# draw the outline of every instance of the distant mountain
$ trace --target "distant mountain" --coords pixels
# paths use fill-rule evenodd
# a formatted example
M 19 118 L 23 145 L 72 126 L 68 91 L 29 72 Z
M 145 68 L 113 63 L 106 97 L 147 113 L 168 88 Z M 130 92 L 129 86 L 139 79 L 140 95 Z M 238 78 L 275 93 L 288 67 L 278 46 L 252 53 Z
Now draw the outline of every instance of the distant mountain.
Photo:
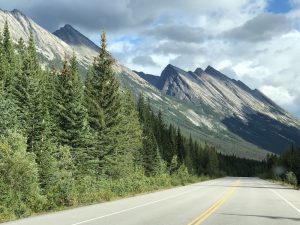
M 170 65 L 166 67 L 160 76 L 155 76 L 139 72 L 135 72 L 116 61 L 114 68 L 123 88 L 131 88 L 136 99 L 141 92 L 149 99 L 155 111 L 161 110 L 167 122 L 177 124 L 187 136 L 191 134 L 197 140 L 214 144 L 218 150 L 226 154 L 234 154 L 238 156 L 256 159 L 262 159 L 267 153 L 266 149 L 276 152 L 281 151 L 287 145 L 300 139 L 299 132 L 299 122 L 257 90 L 252 90 L 240 81 L 233 80 L 209 66 L 205 71 L 199 68 L 193 72 L 187 72 L 177 67 Z M 61 62 L 67 53 L 68 58 L 74 51 L 82 68 L 86 70 L 91 64 L 99 49 L 95 44 L 70 25 L 66 25 L 52 34 L 38 25 L 19 11 L 15 10 L 10 12 L 6 11 L 0 11 L 0 28 L 3 27 L 6 18 L 11 30 L 12 37 L 15 42 L 21 37 L 26 41 L 29 36 L 29 29 L 33 30 L 34 38 L 42 61 L 45 65 L 51 61 Z
M 63 27 L 52 33 L 58 37 L 62 40 L 70 45 L 75 46 L 83 46 L 93 50 L 97 52 L 100 48 L 93 42 L 83 35 L 78 31 L 68 24 L 67 24 Z
M 93 42 L 89 39 L 83 35 L 77 30 L 67 23 L 66 25 L 52 33 L 69 45 L 75 50 L 82 55 L 86 55 L 94 57 L 99 51 L 100 48 Z
M 133 71 L 137 74 L 142 78 L 151 84 L 156 87 L 160 79 L 160 77 L 158 76 L 152 75 L 150 74 L 146 74 L 142 72 Z
M 4 27 L 5 20 L 7 20 L 13 40 L 16 42 L 21 38 L 25 41 L 29 40 L 30 30 L 32 30 L 37 50 L 41 59 L 44 63 L 48 63 L 52 61 L 63 61 L 65 54 L 71 57 L 74 49 L 69 45 L 63 41 L 40 26 L 21 12 L 16 9 L 12 11 L 8 11 L 0 10 L 0 27 Z M 78 59 L 80 63 L 83 67 L 88 67 L 92 59 L 92 56 L 85 54 L 76 54 Z
M 205 111 L 206 115 L 214 115 L 212 120 L 224 125 L 226 129 L 239 136 L 245 140 L 262 148 L 271 151 L 279 153 L 292 144 L 300 145 L 300 121 L 284 110 L 267 97 L 257 89 L 252 90 L 242 82 L 230 78 L 210 66 L 203 70 L 200 67 L 193 72 L 187 72 L 173 65 L 168 65 L 162 72 L 154 85 L 161 91 L 166 94 L 193 105 Z

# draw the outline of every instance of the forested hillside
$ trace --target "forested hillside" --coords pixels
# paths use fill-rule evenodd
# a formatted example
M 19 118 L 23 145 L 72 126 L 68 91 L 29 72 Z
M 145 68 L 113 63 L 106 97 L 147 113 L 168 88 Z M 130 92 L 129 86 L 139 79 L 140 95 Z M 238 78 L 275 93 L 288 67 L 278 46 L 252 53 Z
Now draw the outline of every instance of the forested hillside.
M 154 113 L 148 100 L 141 94 L 136 105 L 129 91 L 121 91 L 112 69 L 114 61 L 107 50 L 105 33 L 102 34 L 102 43 L 100 51 L 89 70 L 85 81 L 81 81 L 76 56 L 66 56 L 60 69 L 49 67 L 41 68 L 32 35 L 27 44 L 21 38 L 17 44 L 13 43 L 10 37 L 9 27 L 6 22 L 3 33 L 0 37 L 0 165 L 0 221 L 13 219 L 44 211 L 108 200 L 112 198 L 200 180 L 204 178 L 229 174 L 237 175 L 241 174 L 253 175 L 263 170 L 264 163 L 216 154 L 215 148 L 208 145 L 200 145 L 197 141 L 182 135 L 180 129 L 163 121 L 161 113 Z

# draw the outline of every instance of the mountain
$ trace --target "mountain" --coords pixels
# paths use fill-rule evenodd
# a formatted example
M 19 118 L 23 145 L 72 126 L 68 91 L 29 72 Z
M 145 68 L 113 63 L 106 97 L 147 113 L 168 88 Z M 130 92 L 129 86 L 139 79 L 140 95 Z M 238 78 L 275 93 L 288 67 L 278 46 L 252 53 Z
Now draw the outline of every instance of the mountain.
M 246 141 L 256 145 L 261 148 L 278 153 L 279 153 L 292 144 L 300 145 L 300 121 L 287 112 L 276 104 L 257 89 L 252 90 L 242 82 L 230 78 L 210 66 L 203 70 L 199 67 L 193 72 L 187 72 L 173 65 L 168 65 L 162 72 L 160 76 L 154 85 L 158 89 L 165 94 L 189 103 L 202 110 L 207 117 L 206 121 L 210 121 L 208 115 L 211 115 L 211 119 L 215 124 L 219 124 L 220 127 L 225 126 L 227 130 L 239 136 Z M 140 76 L 146 80 L 149 78 Z
M 21 12 L 15 9 L 16 10 L 10 11 L 0 10 L 0 27 L 4 27 L 5 20 L 7 20 L 13 40 L 16 42 L 21 38 L 25 41 L 29 40 L 30 31 L 31 29 L 33 34 L 36 45 L 37 51 L 41 59 L 45 64 L 53 61 L 55 62 L 64 60 L 65 54 L 71 56 L 73 53 L 73 48 L 59 38 L 49 32 L 40 26 Z M 76 54 L 78 59 L 80 63 L 83 67 L 88 67 L 92 59 L 91 55 L 85 54 Z
M 152 75 L 150 74 L 146 74 L 142 72 L 134 71 L 132 72 L 134 72 L 140 76 L 142 78 L 154 86 L 157 86 L 157 84 L 160 79 L 160 77 L 158 76 Z
M 63 27 L 62 27 L 53 33 L 54 35 L 58 37 L 65 42 L 73 46 L 82 46 L 95 51 L 99 51 L 100 48 L 93 42 L 83 35 L 78 31 L 68 24 L 67 24 Z
M 95 56 L 99 50 L 100 48 L 93 42 L 83 35 L 78 31 L 68 24 L 67 24 L 63 27 L 62 27 L 53 33 L 56 36 L 68 44 L 74 49 L 82 55 L 84 55 Z
M 255 113 L 250 114 L 251 118 L 246 112 L 253 112 L 249 108 L 255 103 L 255 109 L 272 107 L 272 102 L 257 90 L 252 91 L 252 98 L 247 86 L 238 81 L 231 80 L 217 71 L 213 74 L 208 67 L 206 72 L 199 68 L 194 72 L 188 72 L 171 65 L 167 66 L 159 78 L 148 74 L 136 73 L 118 62 L 116 62 L 114 69 L 121 83 L 121 87 L 131 89 L 136 99 L 141 92 L 149 99 L 155 111 L 161 110 L 166 121 L 180 126 L 183 133 L 191 135 L 200 142 L 207 142 L 215 145 L 218 150 L 226 154 L 234 154 L 238 156 L 256 159 L 263 159 L 267 153 L 266 149 L 272 149 L 256 140 L 258 134 L 248 131 L 248 125 L 256 127 L 255 122 L 260 123 L 257 127 L 262 129 L 261 124 L 262 118 L 255 118 L 266 116 L 266 113 L 259 114 Z M 64 26 L 53 34 L 44 29 L 22 13 L 16 10 L 10 12 L 0 10 L 0 27 L 3 27 L 6 18 L 11 30 L 12 37 L 15 42 L 21 37 L 26 41 L 29 36 L 30 29 L 32 29 L 37 48 L 42 61 L 45 65 L 52 61 L 61 62 L 66 55 L 71 56 L 75 52 L 82 68 L 86 70 L 91 63 L 98 50 L 96 45 L 70 25 Z M 287 132 L 298 134 L 298 125 L 290 125 L 296 123 L 292 117 L 288 117 L 282 109 L 276 108 L 275 104 L 269 111 L 276 110 L 282 111 L 281 120 L 279 113 L 272 113 L 273 120 L 270 124 L 283 129 Z M 233 95 L 235 93 L 243 99 L 238 103 Z M 247 100 L 249 104 L 244 108 L 235 104 L 243 104 Z M 266 136 L 266 142 L 272 143 L 272 137 Z M 278 137 L 276 129 L 269 133 Z M 256 100 L 252 101 L 255 94 Z M 260 133 L 265 134 L 263 129 Z M 268 103 L 268 107 L 263 105 Z M 291 127 L 296 127 L 294 131 Z M 243 132 L 238 132 L 241 128 Z M 260 110 L 259 112 L 268 111 Z

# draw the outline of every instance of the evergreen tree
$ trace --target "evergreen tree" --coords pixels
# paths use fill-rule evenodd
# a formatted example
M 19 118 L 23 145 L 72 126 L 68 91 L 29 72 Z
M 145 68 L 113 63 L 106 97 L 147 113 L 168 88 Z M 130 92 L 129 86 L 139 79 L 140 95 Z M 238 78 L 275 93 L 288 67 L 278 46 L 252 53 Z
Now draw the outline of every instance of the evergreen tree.
M 118 162 L 119 156 L 125 154 L 121 151 L 126 150 L 119 147 L 123 144 L 119 142 L 122 138 L 122 110 L 121 99 L 118 80 L 116 78 L 112 68 L 114 61 L 107 50 L 106 35 L 104 31 L 101 36 L 101 48 L 99 53 L 94 62 L 92 69 L 89 71 L 85 87 L 86 104 L 89 116 L 89 122 L 91 127 L 97 135 L 98 139 L 97 148 L 101 175 L 105 175 L 117 177 L 119 169 Z
M 0 80 L 2 80 L 2 86 L 3 88 L 8 94 L 12 92 L 12 88 L 13 84 L 16 67 L 16 58 L 13 44 L 11 38 L 8 23 L 6 19 L 4 26 L 3 35 L 1 46 L 1 53 Z
M 0 136 L 7 133 L 8 130 L 21 130 L 20 120 L 18 116 L 17 106 L 14 103 L 12 99 L 7 96 L 3 95 L 5 94 L 0 91 Z
M 214 150 L 216 149 L 210 148 L 207 153 L 208 153 L 208 159 L 207 170 L 207 174 L 212 175 L 216 175 L 219 171 L 219 163 L 216 151 Z
M 22 71 L 18 74 L 15 85 L 14 92 L 14 96 L 17 105 L 20 111 L 20 115 L 23 121 L 23 126 L 25 127 L 27 139 L 28 147 L 28 151 L 33 151 L 39 156 L 38 152 L 39 151 L 39 144 L 44 141 L 51 136 L 51 122 L 49 113 L 48 108 L 47 96 L 45 91 L 47 82 L 48 82 L 46 74 L 40 68 L 34 43 L 33 38 L 32 32 L 31 31 L 28 45 L 24 52 L 24 57 L 22 61 Z
M 181 134 L 180 128 L 178 126 L 177 130 L 176 143 L 176 150 L 178 157 L 179 162 L 182 163 L 184 162 L 185 155 L 184 152 L 185 150 L 184 149 L 183 138 Z
M 157 174 L 161 171 L 162 171 L 163 163 L 159 150 L 156 139 L 154 133 L 154 120 L 152 111 L 150 107 L 150 103 L 145 103 L 143 95 L 140 95 L 140 98 L 138 104 L 138 109 L 140 116 L 140 120 L 143 125 L 143 146 L 141 156 L 142 154 L 142 163 L 144 167 L 146 176 L 149 176 Z
M 80 173 L 90 174 L 96 170 L 95 165 L 97 162 L 97 157 L 92 144 L 92 138 L 89 130 L 87 116 L 87 112 L 84 106 L 84 99 L 83 86 L 80 80 L 78 67 L 78 63 L 74 54 L 70 62 L 69 66 L 66 58 L 65 60 L 62 72 L 57 76 L 56 89 L 54 97 L 55 103 L 54 117 L 56 121 L 58 141 L 61 145 L 66 145 L 70 147 L 73 156 L 75 160 L 75 164 Z
M 19 55 L 22 59 L 24 58 L 25 50 L 26 48 L 25 43 L 22 37 L 21 37 L 18 42 L 16 46 L 16 49 Z
M 8 64 L 9 64 L 12 69 L 14 65 L 14 50 L 11 38 L 8 23 L 6 19 L 4 26 L 3 35 L 3 42 L 2 46 L 3 52 Z
M 142 141 L 142 127 L 140 123 L 138 113 L 131 93 L 129 90 L 125 90 L 122 99 L 121 123 L 120 126 L 121 128 L 120 133 L 122 134 L 118 140 L 119 144 L 118 145 L 119 150 L 117 151 L 120 152 L 118 162 L 121 168 L 119 174 L 125 175 L 132 172 L 134 167 L 134 162 L 139 163 L 140 159 L 140 151 L 143 146 Z

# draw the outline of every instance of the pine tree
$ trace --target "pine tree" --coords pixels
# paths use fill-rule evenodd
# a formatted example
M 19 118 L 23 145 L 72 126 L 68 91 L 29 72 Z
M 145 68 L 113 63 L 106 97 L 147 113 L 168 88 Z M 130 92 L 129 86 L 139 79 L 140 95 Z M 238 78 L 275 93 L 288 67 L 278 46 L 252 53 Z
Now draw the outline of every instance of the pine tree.
M 176 150 L 178 157 L 179 162 L 182 164 L 184 162 L 185 156 L 184 151 L 185 151 L 184 149 L 183 138 L 181 134 L 181 133 L 179 126 L 177 130 L 176 143 Z
M 12 93 L 12 87 L 14 82 L 14 78 L 16 67 L 16 59 L 14 47 L 11 38 L 8 23 L 6 19 L 4 26 L 2 42 L 1 47 L 1 61 L 0 72 L 1 76 L 0 80 L 2 80 L 3 89 L 8 93 Z
M 9 96 L 7 96 L 0 90 L 0 136 L 7 133 L 7 131 L 12 130 L 21 130 L 20 119 L 19 119 L 17 107 L 13 101 Z
M 11 67 L 15 66 L 13 65 L 14 55 L 14 50 L 12 42 L 10 35 L 10 33 L 8 23 L 6 19 L 4 26 L 3 35 L 3 50 L 5 57 L 7 61 L 11 66 Z
M 119 140 L 122 139 L 121 127 L 122 121 L 121 111 L 122 111 L 121 99 L 118 80 L 116 78 L 112 68 L 114 61 L 107 50 L 106 35 L 104 31 L 101 36 L 101 48 L 99 54 L 95 59 L 93 65 L 88 74 L 85 90 L 86 104 L 88 110 L 90 126 L 98 136 L 98 142 L 97 147 L 100 166 L 100 172 L 102 175 L 117 176 L 118 166 L 118 156 L 123 154 L 120 150 L 120 145 L 122 145 Z
M 58 142 L 62 145 L 66 145 L 70 147 L 73 156 L 75 160 L 75 164 L 80 173 L 90 173 L 97 168 L 92 165 L 96 164 L 97 158 L 92 142 L 92 138 L 89 130 L 87 112 L 84 106 L 84 98 L 83 87 L 79 75 L 78 64 L 75 55 L 72 56 L 69 66 L 67 59 L 65 59 L 62 71 L 57 77 L 56 87 L 55 95 L 54 93 L 55 105 L 54 116 L 57 128 Z
M 25 49 L 26 49 L 25 43 L 22 37 L 21 37 L 18 42 L 16 46 L 16 49 L 20 57 L 23 58 L 25 53 Z
M 45 72 L 42 71 L 39 65 L 38 59 L 34 43 L 33 38 L 32 32 L 31 31 L 29 41 L 27 46 L 24 52 L 24 57 L 22 60 L 22 69 L 16 78 L 16 81 L 14 91 L 14 96 L 16 103 L 19 108 L 21 117 L 23 121 L 23 125 L 26 131 L 27 140 L 28 146 L 28 150 L 35 152 L 38 157 L 39 155 L 39 144 L 44 141 L 49 137 L 51 137 L 51 122 L 49 113 L 48 108 L 48 104 L 46 96 L 45 88 L 48 81 Z
M 121 174 L 125 175 L 133 171 L 134 166 L 134 162 L 139 162 L 140 158 L 140 151 L 143 146 L 142 141 L 142 127 L 139 121 L 139 118 L 133 98 L 132 94 L 129 90 L 125 90 L 122 99 L 121 123 L 120 126 L 121 128 L 120 133 L 122 134 L 118 140 L 120 149 L 118 152 L 120 152 L 118 161 L 120 166 L 124 168 Z
M 148 176 L 152 176 L 162 171 L 162 167 L 164 167 L 164 164 L 160 154 L 159 148 L 154 134 L 155 130 L 154 129 L 154 115 L 151 109 L 149 99 L 147 103 L 146 104 L 143 95 L 140 95 L 140 97 L 138 103 L 138 109 L 140 116 L 140 120 L 143 126 L 143 147 L 141 152 L 142 160 L 142 165 L 144 166 L 145 174 Z

